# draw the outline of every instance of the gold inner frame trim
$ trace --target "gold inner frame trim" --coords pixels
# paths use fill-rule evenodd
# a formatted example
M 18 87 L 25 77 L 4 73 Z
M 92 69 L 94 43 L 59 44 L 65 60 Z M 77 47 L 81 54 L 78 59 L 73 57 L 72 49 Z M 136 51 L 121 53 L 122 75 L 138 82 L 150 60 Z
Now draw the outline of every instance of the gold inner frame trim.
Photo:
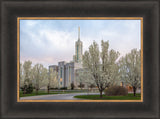
M 143 17 L 17 17 L 17 102 L 143 102 Z M 19 77 L 20 74 L 19 73 L 20 55 L 20 20 L 141 20 L 141 100 L 20 100 L 19 93 L 19 82 L 20 84 Z

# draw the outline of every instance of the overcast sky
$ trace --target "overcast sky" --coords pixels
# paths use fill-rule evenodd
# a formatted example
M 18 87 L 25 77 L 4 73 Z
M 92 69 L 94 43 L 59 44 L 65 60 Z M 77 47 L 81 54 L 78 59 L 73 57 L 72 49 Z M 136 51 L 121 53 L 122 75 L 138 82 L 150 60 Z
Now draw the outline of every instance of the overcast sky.
M 102 39 L 105 41 L 109 40 L 109 45 L 110 49 L 113 49 L 119 51 L 121 55 L 122 56 L 131 51 L 131 49 L 135 48 L 140 49 L 141 41 L 141 34 L 140 29 L 141 25 L 140 20 L 20 20 L 20 62 L 23 62 L 22 63 L 26 60 L 31 60 L 33 64 L 40 63 L 47 67 L 50 65 L 56 65 L 60 61 L 64 61 L 68 62 L 72 60 L 73 60 L 73 56 L 75 52 L 75 42 L 77 41 L 78 37 L 78 27 L 80 27 L 80 38 L 83 43 L 83 52 L 87 50 L 90 45 L 93 41 L 94 40 L 100 45 Z

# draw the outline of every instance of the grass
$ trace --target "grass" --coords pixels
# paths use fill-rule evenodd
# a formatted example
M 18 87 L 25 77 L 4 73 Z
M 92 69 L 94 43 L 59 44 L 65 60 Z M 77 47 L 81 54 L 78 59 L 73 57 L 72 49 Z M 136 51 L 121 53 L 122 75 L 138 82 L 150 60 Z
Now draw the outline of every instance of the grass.
M 133 94 L 129 94 L 126 96 L 109 96 L 103 95 L 102 99 L 101 97 L 100 99 L 100 95 L 83 95 L 73 96 L 76 98 L 84 99 L 97 100 L 140 100 L 141 98 L 141 94 L 136 94 L 136 96 L 133 96 Z
M 30 94 L 26 94 L 24 95 L 22 91 L 20 91 L 19 96 L 21 97 L 34 96 L 40 95 L 44 95 L 57 94 L 62 94 L 73 93 L 77 93 L 86 92 L 82 90 L 83 91 L 75 91 L 77 90 L 69 91 L 66 90 L 62 91 L 64 90 L 58 91 L 50 91 L 50 93 L 48 94 L 48 92 L 46 91 L 41 91 L 43 90 L 38 91 L 38 93 L 37 95 L 35 90 Z
M 20 90 L 20 97 L 35 96 L 38 95 L 48 95 L 47 91 L 38 91 L 38 93 L 37 95 L 35 91 L 34 91 L 30 94 L 23 94 L 22 90 L 21 92 Z M 56 92 L 55 92 L 51 92 L 48 94 L 60 94 Z

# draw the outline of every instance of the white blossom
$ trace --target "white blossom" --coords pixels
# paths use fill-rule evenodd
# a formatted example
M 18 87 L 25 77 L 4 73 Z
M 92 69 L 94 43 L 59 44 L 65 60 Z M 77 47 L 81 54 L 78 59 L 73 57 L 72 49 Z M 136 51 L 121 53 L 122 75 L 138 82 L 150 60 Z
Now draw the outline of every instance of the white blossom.
M 121 76 L 121 80 L 126 84 L 132 86 L 133 88 L 134 96 L 136 92 L 136 89 L 140 87 L 141 81 L 141 64 L 140 51 L 138 51 L 135 49 L 131 50 L 131 53 L 126 54 L 126 56 L 121 58 L 119 62 Z
M 92 45 L 89 47 L 89 51 L 85 51 L 83 58 L 83 67 L 87 68 L 89 74 L 92 75 L 93 78 L 91 79 L 94 81 L 98 88 L 100 92 L 100 97 L 102 97 L 102 91 L 107 87 L 114 84 L 116 82 L 118 75 L 118 66 L 116 62 L 117 59 L 120 53 L 113 50 L 110 50 L 109 52 L 109 42 L 104 42 L 102 39 L 101 46 L 102 50 L 100 53 L 99 49 L 98 44 L 94 41 Z

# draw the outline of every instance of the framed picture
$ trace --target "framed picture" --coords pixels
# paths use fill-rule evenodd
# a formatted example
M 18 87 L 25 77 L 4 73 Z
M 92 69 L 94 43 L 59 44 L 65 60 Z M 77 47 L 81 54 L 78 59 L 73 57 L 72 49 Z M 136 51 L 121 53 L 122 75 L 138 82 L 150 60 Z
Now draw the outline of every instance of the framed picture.
M 76 17 L 17 17 L 17 33 L 19 34 L 17 38 L 17 68 L 17 101 L 20 102 L 89 102 L 143 102 L 143 17 Z M 75 34 L 76 28 L 77 25 L 81 25 L 82 32 L 80 32 L 80 27 L 77 28 L 77 34 Z M 98 54 L 93 54 L 90 48 L 94 46 L 94 52 Z M 97 38 L 100 33 L 103 37 L 103 39 Z M 85 53 L 89 53 L 90 60 Z M 117 26 L 121 26 L 118 31 Z M 97 59 L 96 61 L 92 61 L 92 59 Z M 128 41 L 131 45 L 126 44 Z M 118 42 L 116 38 L 120 38 Z M 104 39 L 112 39 L 108 41 Z
M 158 1 L 107 1 L 74 1 L 32 1 L 28 2 L 24 1 L 2 1 L 2 18 L 1 27 L 2 31 L 1 48 L 1 62 L 2 60 L 1 69 L 1 118 L 155 118 L 159 119 L 159 44 L 159 40 Z M 112 90 L 117 90 L 115 95 Z M 127 27 L 123 27 L 127 24 Z

